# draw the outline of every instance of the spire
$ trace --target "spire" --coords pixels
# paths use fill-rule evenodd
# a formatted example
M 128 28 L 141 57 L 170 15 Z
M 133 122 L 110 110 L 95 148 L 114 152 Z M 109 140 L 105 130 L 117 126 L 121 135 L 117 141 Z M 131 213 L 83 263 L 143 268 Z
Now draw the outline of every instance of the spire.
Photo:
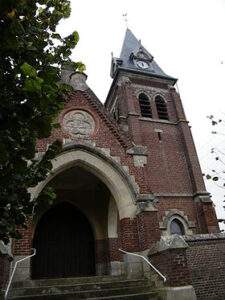
M 144 48 L 140 40 L 135 37 L 131 30 L 127 28 L 120 56 L 120 58 L 113 58 L 112 61 L 111 76 L 114 77 L 117 71 L 117 70 L 121 69 L 153 76 L 158 77 L 169 79 L 176 82 L 176 79 L 167 75 L 158 65 L 155 61 L 153 56 Z

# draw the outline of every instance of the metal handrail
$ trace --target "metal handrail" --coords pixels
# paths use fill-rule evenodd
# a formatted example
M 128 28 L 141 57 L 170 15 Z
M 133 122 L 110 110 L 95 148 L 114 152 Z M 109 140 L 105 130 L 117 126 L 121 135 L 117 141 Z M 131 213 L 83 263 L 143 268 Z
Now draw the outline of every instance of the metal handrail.
M 16 262 L 13 269 L 12 273 L 10 277 L 10 279 L 7 286 L 4 297 L 5 300 L 7 299 L 10 287 L 15 273 L 18 263 L 20 263 L 20 262 L 32 257 L 36 255 L 36 249 L 34 248 L 32 248 L 33 252 L 33 254 L 21 259 L 17 261 Z
M 165 283 L 167 279 L 166 278 L 154 265 L 152 265 L 150 261 L 145 257 L 139 254 L 134 253 L 125 251 L 126 250 L 118 249 L 120 251 L 126 254 L 127 254 L 139 257 L 143 259 L 158 275 L 163 278 L 163 280 Z

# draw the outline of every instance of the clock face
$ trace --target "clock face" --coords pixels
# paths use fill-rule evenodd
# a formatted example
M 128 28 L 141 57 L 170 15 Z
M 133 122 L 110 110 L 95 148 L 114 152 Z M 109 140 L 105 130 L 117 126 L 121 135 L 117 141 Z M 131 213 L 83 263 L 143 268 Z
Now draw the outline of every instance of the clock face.
M 149 64 L 146 62 L 141 60 L 137 60 L 139 61 L 136 61 L 136 65 L 140 68 L 145 69 L 149 68 Z

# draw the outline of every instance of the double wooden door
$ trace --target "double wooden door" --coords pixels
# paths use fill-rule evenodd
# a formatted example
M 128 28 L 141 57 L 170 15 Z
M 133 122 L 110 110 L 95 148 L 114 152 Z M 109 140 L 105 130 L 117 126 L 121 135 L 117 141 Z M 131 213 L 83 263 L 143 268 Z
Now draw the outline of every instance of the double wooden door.
M 72 205 L 68 203 L 60 203 L 48 211 L 41 219 L 36 229 L 33 242 L 33 247 L 36 248 L 37 254 L 33 257 L 32 264 L 32 279 L 47 278 L 55 278 L 81 276 L 89 276 L 95 274 L 95 249 L 93 232 L 89 223 L 85 216 L 77 209 Z

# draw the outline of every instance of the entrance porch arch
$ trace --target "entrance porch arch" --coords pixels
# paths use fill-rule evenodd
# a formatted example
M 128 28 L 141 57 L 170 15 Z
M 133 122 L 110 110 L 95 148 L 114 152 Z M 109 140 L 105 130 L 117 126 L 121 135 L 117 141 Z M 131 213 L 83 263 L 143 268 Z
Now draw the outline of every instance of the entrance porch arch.
M 130 182 L 128 177 L 122 169 L 117 164 L 113 162 L 107 157 L 103 157 L 102 153 L 98 153 L 94 152 L 90 149 L 75 148 L 63 152 L 59 155 L 52 161 L 53 167 L 51 172 L 46 179 L 46 180 L 40 183 L 34 188 L 31 191 L 33 197 L 36 198 L 42 190 L 55 176 L 69 168 L 73 166 L 81 166 L 88 171 L 93 174 L 101 180 L 108 188 L 112 194 L 115 200 L 118 210 L 120 219 L 127 218 L 134 218 L 136 210 L 135 199 L 135 189 Z

